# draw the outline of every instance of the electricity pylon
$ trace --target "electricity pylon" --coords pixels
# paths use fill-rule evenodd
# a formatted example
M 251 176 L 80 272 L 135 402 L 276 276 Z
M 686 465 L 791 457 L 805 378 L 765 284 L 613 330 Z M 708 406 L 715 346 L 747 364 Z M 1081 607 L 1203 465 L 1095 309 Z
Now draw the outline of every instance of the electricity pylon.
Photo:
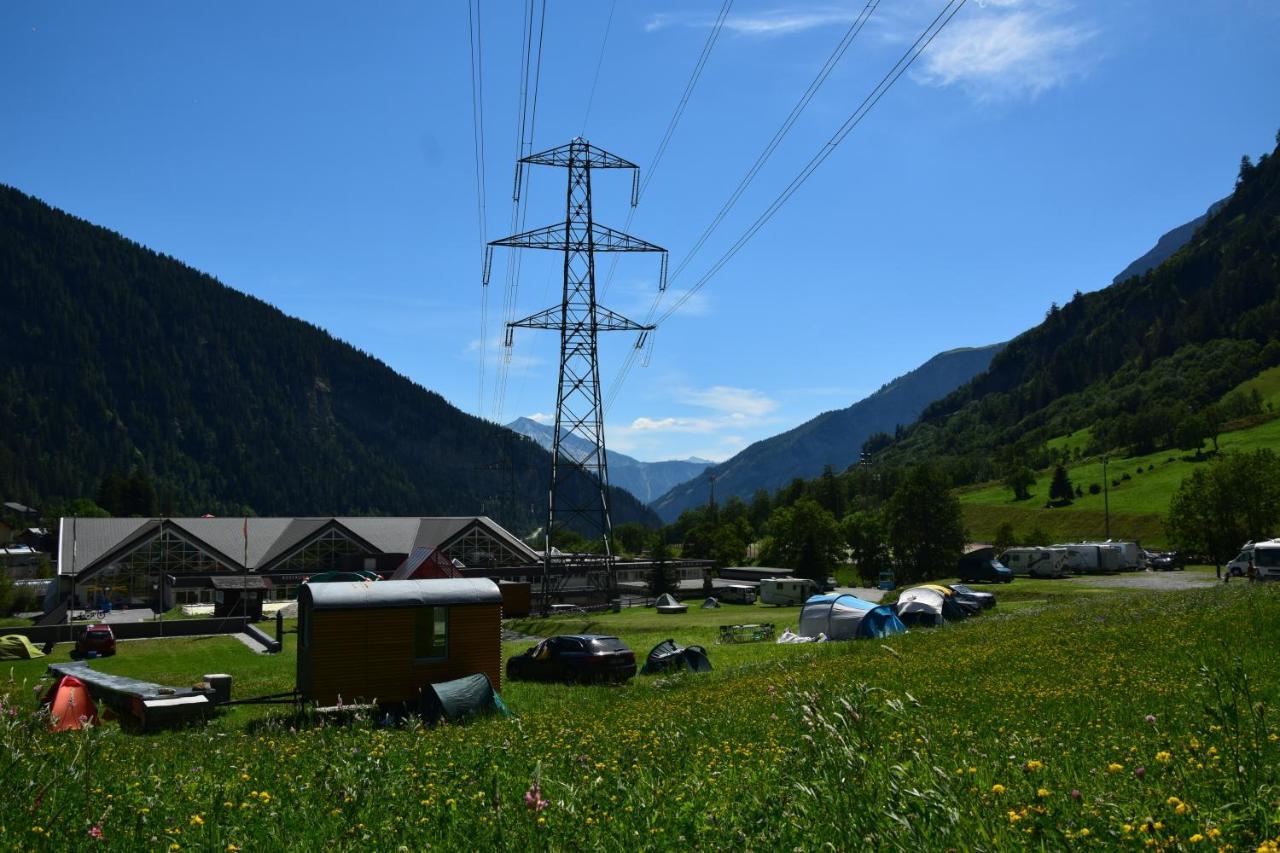
M 489 242 L 489 246 L 553 250 L 563 252 L 563 288 L 561 304 L 507 324 L 505 345 L 511 347 L 514 328 L 553 329 L 560 331 L 561 347 L 543 568 L 542 593 L 544 606 L 550 603 L 552 584 L 565 582 L 564 564 L 553 567 L 552 551 L 557 525 L 577 528 L 600 541 L 603 558 L 587 561 L 582 569 L 595 585 L 612 597 L 617 590 L 612 554 L 608 478 L 596 335 L 602 331 L 652 331 L 653 326 L 639 324 L 599 305 L 595 299 L 595 252 L 662 252 L 659 289 L 666 289 L 667 250 L 593 221 L 590 172 L 595 169 L 633 169 L 631 205 L 638 202 L 638 166 L 577 138 L 564 145 L 518 160 L 515 195 L 518 200 L 524 165 L 545 165 L 568 169 L 565 221 Z M 486 284 L 491 261 L 485 259 Z M 636 347 L 643 346 L 645 334 L 640 335 Z

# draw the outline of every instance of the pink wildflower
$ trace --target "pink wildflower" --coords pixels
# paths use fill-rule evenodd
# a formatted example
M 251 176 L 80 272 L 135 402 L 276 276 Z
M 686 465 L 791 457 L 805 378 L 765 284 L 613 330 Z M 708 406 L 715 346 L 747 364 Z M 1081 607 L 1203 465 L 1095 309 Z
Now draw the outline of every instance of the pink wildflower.
M 524 801 L 527 808 L 534 811 L 541 811 L 549 805 L 549 801 L 541 798 L 539 783 L 534 782 L 526 792 L 524 796 Z

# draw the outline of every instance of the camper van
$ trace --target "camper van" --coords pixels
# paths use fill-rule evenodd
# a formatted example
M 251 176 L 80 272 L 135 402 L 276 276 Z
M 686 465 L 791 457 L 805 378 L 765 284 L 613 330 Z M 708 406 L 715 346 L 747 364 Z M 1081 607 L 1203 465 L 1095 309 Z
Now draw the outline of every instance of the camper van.
M 1086 545 L 1109 546 L 1120 550 L 1121 557 L 1121 570 L 1142 570 L 1146 568 L 1145 552 L 1137 542 L 1127 541 L 1097 541 L 1080 543 Z
M 803 604 L 809 597 L 818 593 L 818 586 L 813 580 L 804 578 L 769 578 L 760 582 L 760 603 L 782 606 L 797 605 Z
M 722 603 L 753 604 L 756 600 L 757 595 L 755 587 L 745 584 L 732 584 L 724 586 L 716 587 L 713 593 Z
M 1226 565 L 1228 570 L 1233 575 L 1246 576 L 1248 565 L 1252 561 L 1257 573 L 1258 579 L 1280 579 L 1280 538 L 1253 543 L 1247 543 L 1237 557 Z
M 1121 571 L 1122 561 L 1122 553 L 1119 547 L 1109 544 L 1089 544 L 1078 543 L 1052 546 L 1066 550 L 1066 568 L 1073 573 L 1115 573 Z
M 999 556 L 999 561 L 1012 570 L 1017 575 L 1027 575 L 1040 578 L 1059 578 L 1067 575 L 1067 551 L 1063 548 L 1031 547 L 1009 548 Z

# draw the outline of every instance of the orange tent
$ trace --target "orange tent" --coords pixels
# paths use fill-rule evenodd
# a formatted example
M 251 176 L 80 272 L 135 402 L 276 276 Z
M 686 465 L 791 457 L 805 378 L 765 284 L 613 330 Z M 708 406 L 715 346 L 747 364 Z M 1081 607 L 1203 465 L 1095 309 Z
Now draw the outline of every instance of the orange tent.
M 70 676 L 63 676 L 46 691 L 41 701 L 42 705 L 50 708 L 49 730 L 53 732 L 69 730 L 78 730 L 87 724 L 97 725 L 99 721 L 96 707 L 85 686 L 80 680 Z

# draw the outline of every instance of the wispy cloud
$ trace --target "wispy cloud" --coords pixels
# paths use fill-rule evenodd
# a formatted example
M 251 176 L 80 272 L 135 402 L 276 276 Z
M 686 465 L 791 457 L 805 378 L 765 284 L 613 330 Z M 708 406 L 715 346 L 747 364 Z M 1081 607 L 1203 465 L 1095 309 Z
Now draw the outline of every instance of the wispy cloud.
M 721 412 L 732 418 L 759 418 L 777 409 L 778 403 L 755 389 L 745 389 L 726 386 L 713 386 L 705 389 L 683 389 L 676 394 L 678 400 L 697 406 Z
M 776 8 L 747 14 L 731 15 L 725 19 L 724 28 L 739 35 L 765 37 L 793 34 L 816 28 L 850 23 L 857 13 L 849 9 L 830 6 L 794 6 Z M 683 13 L 659 13 L 651 16 L 643 28 L 649 33 L 673 26 L 704 28 L 714 26 L 715 15 L 702 13 Z
M 555 416 L 552 414 L 536 412 L 525 416 L 528 419 L 543 425 L 553 425 L 555 421 Z
M 1070 5 L 1052 0 L 989 0 L 978 5 L 976 13 L 955 20 L 927 50 L 915 78 L 926 85 L 959 86 L 976 100 L 984 102 L 1036 97 L 1087 73 L 1095 57 L 1086 49 L 1099 33 L 1095 24 L 1079 18 Z
M 775 414 L 779 403 L 759 391 L 727 386 L 713 386 L 705 388 L 681 388 L 671 395 L 674 402 L 708 410 L 706 415 L 686 415 L 640 416 L 623 425 L 609 427 L 609 446 L 624 452 L 638 451 L 661 454 L 662 448 L 669 445 L 673 435 L 704 436 L 705 445 L 700 445 L 693 455 L 715 460 L 727 458 L 746 442 L 742 432 L 782 422 Z

